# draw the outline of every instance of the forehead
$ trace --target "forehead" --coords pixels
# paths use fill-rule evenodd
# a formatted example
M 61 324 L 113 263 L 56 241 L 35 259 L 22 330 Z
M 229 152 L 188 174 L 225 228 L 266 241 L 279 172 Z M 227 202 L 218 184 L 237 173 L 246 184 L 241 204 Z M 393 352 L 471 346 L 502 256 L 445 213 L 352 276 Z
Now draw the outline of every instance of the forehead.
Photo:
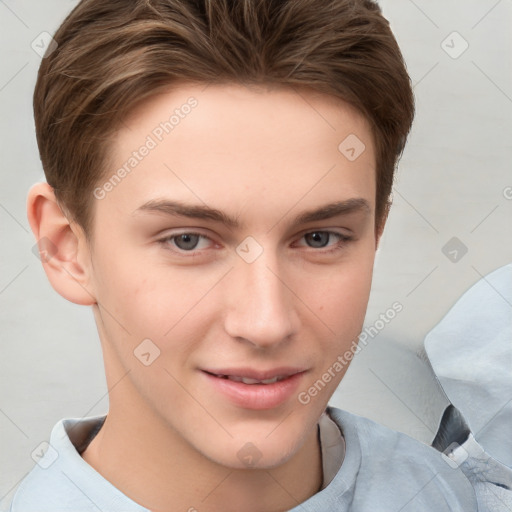
M 130 213 L 143 204 L 163 197 L 204 204 L 235 214 L 251 205 L 258 206 L 260 216 L 280 214 L 298 204 L 306 210 L 319 205 L 319 201 L 330 202 L 358 197 L 365 198 L 373 210 L 375 204 L 375 160 L 372 136 L 368 121 L 352 107 L 339 99 L 303 88 L 255 86 L 248 87 L 233 84 L 215 85 L 182 84 L 141 103 L 127 118 L 113 140 L 110 165 L 100 186 L 107 184 L 108 192 L 96 207 L 100 210 L 113 206 L 123 213 Z
M 259 156 L 264 157 L 276 149 L 299 151 L 321 144 L 334 150 L 344 137 L 352 133 L 362 139 L 368 150 L 367 157 L 374 153 L 368 121 L 356 109 L 346 102 L 332 96 L 304 87 L 293 87 L 281 85 L 197 84 L 182 83 L 165 92 L 154 95 L 130 112 L 117 135 L 114 149 L 115 153 L 137 145 L 141 135 L 148 135 L 160 145 L 177 145 L 180 135 L 187 136 L 194 130 L 198 149 L 214 145 L 219 149 L 229 149 L 233 156 L 245 149 L 256 149 L 263 144 L 265 151 Z M 297 148 L 296 142 L 307 143 L 307 147 Z M 281 136 L 279 140 L 274 139 L 277 131 Z M 232 147 L 238 143 L 242 143 L 241 147 Z

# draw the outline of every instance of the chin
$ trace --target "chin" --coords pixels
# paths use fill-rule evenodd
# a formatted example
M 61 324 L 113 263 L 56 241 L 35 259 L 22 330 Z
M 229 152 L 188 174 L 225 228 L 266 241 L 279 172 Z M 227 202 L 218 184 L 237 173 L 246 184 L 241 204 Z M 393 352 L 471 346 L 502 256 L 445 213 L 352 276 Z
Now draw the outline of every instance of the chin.
M 226 443 L 218 443 L 214 451 L 210 445 L 202 454 L 217 464 L 234 469 L 271 469 L 283 465 L 295 455 L 300 449 L 304 443 L 304 438 L 294 438 L 289 430 L 283 436 L 262 434 L 261 431 L 256 433 L 252 438 L 250 434 L 246 434 L 241 438 L 231 439 Z

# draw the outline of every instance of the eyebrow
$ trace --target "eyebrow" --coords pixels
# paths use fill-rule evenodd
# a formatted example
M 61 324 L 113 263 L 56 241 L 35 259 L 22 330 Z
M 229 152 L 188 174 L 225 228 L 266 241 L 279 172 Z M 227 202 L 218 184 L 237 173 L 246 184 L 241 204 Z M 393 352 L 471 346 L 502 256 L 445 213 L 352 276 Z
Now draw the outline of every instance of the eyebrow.
M 163 199 L 149 200 L 135 210 L 134 214 L 146 212 L 155 213 L 163 213 L 172 216 L 179 216 L 197 219 L 209 220 L 223 224 L 232 229 L 242 229 L 243 225 L 235 218 L 217 209 L 204 205 L 194 205 L 185 203 L 181 201 Z M 341 201 L 334 202 L 324 205 L 318 208 L 306 211 L 299 214 L 292 220 L 291 225 L 296 226 L 313 222 L 324 220 L 343 215 L 360 212 L 366 215 L 370 215 L 372 210 L 367 200 L 362 198 L 352 198 Z

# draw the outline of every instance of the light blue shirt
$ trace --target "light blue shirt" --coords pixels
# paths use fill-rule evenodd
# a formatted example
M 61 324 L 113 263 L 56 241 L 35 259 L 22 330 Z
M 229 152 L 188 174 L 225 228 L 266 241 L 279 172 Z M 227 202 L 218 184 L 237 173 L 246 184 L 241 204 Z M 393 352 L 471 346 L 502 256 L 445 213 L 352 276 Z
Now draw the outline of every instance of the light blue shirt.
M 366 512 L 371 511 L 388 512 L 478 512 L 474 488 L 464 472 L 471 472 L 475 461 L 470 456 L 458 465 L 433 448 L 406 435 L 392 430 L 373 421 L 336 408 L 328 407 L 326 411 L 344 435 L 345 447 L 344 461 L 328 485 L 312 497 L 293 508 L 293 512 L 316 512 L 337 511 Z M 18 487 L 11 506 L 10 512 L 150 512 L 122 493 L 83 460 L 77 448 L 83 450 L 103 421 L 104 415 L 80 419 L 74 418 L 60 420 L 52 430 L 48 450 Z
M 483 277 L 463 295 L 425 339 L 425 350 L 434 372 L 448 398 L 466 423 L 472 434 L 458 451 L 458 458 L 470 457 L 472 472 L 466 471 L 474 487 L 478 499 L 479 511 L 512 511 L 512 264 L 508 264 Z
M 512 468 L 512 263 L 493 271 L 478 281 L 463 295 L 425 339 L 425 350 L 435 373 L 450 402 L 462 413 L 476 439 L 490 455 L 508 467 Z

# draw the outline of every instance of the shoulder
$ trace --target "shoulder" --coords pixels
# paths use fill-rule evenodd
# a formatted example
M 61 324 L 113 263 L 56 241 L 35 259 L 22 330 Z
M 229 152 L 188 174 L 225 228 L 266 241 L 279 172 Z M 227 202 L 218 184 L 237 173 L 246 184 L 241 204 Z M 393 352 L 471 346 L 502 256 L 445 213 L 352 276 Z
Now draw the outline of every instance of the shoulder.
M 52 429 L 49 443 L 41 448 L 41 455 L 32 469 L 17 488 L 8 512 L 91 512 L 102 510 L 132 512 L 148 512 L 130 500 L 82 459 L 80 452 L 100 428 L 105 415 L 95 417 L 60 419 Z
M 382 504 L 389 503 L 403 511 L 452 511 L 469 512 L 477 510 L 477 503 L 473 487 L 461 469 L 449 464 L 439 451 L 402 433 L 393 430 L 372 420 L 329 406 L 328 411 L 331 417 L 340 427 L 345 438 L 346 448 L 345 460 L 340 470 L 341 474 L 344 465 L 356 472 L 354 499 L 354 504 Z
M 69 509 L 70 499 L 79 499 L 80 510 L 92 510 L 92 508 L 84 508 L 83 497 L 79 496 L 79 483 L 75 485 L 73 478 L 68 476 L 68 467 L 73 464 L 74 459 L 71 450 L 75 450 L 75 456 L 80 456 L 72 444 L 65 430 L 65 421 L 71 421 L 62 419 L 53 427 L 51 435 L 50 442 L 40 445 L 40 454 L 36 451 L 33 455 L 37 462 L 17 488 L 8 512 L 42 512 L 49 511 L 58 512 Z

